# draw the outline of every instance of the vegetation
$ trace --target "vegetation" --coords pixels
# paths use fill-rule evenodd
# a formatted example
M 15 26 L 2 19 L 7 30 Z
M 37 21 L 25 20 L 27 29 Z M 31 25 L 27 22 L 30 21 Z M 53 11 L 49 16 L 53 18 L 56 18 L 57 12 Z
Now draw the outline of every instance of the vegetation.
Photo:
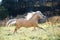
M 2 6 L 3 6 L 8 9 L 9 15 L 10 16 L 16 17 L 16 16 L 20 14 L 23 15 L 23 14 L 31 11 L 35 11 L 39 10 L 40 11 L 44 13 L 42 14 L 45 14 L 47 16 L 60 15 L 60 8 L 59 4 L 60 6 L 60 1 L 56 0 L 38 0 L 40 1 L 36 0 L 2 0 Z
M 2 6 L 0 6 L 0 20 L 5 19 L 7 16 L 9 12 L 8 13 L 7 9 Z

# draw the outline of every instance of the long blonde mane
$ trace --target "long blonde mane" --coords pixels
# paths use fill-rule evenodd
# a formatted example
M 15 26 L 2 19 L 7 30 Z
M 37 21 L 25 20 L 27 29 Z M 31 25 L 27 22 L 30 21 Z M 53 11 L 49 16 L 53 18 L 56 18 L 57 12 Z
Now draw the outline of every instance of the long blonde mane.
M 35 12 L 31 12 L 27 13 L 27 16 L 25 16 L 25 19 L 28 20 L 36 13 L 38 13 L 42 15 L 41 11 L 37 11 Z
M 34 13 L 35 15 L 35 12 L 30 12 L 32 13 L 27 13 L 27 16 L 25 16 L 25 19 L 28 20 L 33 16 Z

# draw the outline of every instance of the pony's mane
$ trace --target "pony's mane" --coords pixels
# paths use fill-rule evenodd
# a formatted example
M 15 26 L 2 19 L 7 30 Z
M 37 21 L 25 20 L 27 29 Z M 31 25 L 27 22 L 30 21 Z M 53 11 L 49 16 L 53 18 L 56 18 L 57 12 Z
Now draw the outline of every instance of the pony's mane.
M 41 11 L 35 11 L 38 13 L 42 15 L 43 15 Z
M 25 16 L 25 19 L 28 20 L 33 16 L 34 13 L 35 15 L 35 12 L 31 12 L 27 13 L 27 16 Z
M 36 11 L 36 13 L 41 14 L 39 15 L 44 16 L 42 12 L 40 11 Z
M 40 12 L 42 11 L 37 11 L 35 12 L 28 12 L 26 17 L 25 15 L 25 19 L 28 20 L 36 13 L 39 13 L 40 15 L 44 15 Z

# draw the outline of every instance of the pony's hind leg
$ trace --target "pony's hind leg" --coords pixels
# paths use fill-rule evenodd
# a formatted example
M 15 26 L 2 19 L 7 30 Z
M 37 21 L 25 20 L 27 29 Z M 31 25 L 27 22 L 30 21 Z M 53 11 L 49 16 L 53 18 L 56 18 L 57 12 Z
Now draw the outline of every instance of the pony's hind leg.
M 44 28 L 37 26 L 38 28 L 43 30 L 46 31 Z
M 17 33 L 17 29 L 16 27 L 13 33 Z
M 14 31 L 14 33 L 17 33 L 17 30 L 21 27 L 16 27 Z

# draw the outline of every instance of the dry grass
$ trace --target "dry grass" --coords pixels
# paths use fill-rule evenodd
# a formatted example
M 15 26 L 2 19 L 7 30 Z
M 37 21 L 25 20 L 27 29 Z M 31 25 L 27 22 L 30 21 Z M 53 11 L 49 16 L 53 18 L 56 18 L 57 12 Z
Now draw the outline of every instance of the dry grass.
M 46 20 L 46 24 L 53 25 L 51 26 L 58 24 L 60 24 L 60 16 L 54 16 L 52 17 L 51 17 Z
M 17 33 L 15 34 L 13 34 L 13 31 L 15 27 L 14 26 L 8 27 L 10 28 L 4 27 L 0 27 L 0 40 L 60 40 L 60 26 L 59 28 L 57 24 L 56 23 L 57 26 L 51 26 L 45 23 L 41 24 L 38 25 L 40 26 L 47 30 L 47 32 L 45 32 L 45 31 L 41 29 L 37 29 L 36 31 L 33 31 L 32 32 L 33 28 L 23 28 L 19 29 Z

